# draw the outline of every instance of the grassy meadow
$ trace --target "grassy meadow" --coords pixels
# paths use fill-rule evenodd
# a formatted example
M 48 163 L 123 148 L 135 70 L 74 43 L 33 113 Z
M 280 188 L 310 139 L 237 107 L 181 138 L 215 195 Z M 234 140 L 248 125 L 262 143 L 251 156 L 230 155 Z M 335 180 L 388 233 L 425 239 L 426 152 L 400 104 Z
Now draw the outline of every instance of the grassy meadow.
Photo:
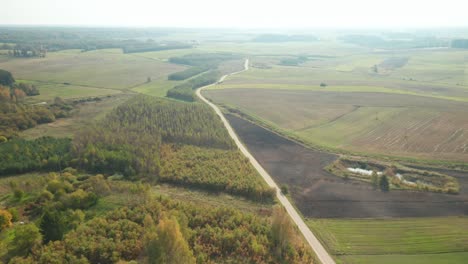
M 58 96 L 67 99 L 86 97 L 112 95 L 137 87 L 145 92 L 148 86 L 159 88 L 160 82 L 166 78 L 168 74 L 182 70 L 186 67 L 143 56 L 139 53 L 131 54 L 123 54 L 121 50 L 108 49 L 84 52 L 77 50 L 67 50 L 48 53 L 46 58 L 12 58 L 8 57 L 0 58 L 0 68 L 10 71 L 19 81 L 31 83 L 37 86 L 41 94 L 27 99 L 32 102 L 49 101 Z M 147 82 L 149 77 L 152 82 Z
M 334 256 L 339 263 L 464 263 L 468 254 L 468 234 L 466 230 L 468 226 L 468 217 L 445 217 L 443 218 L 414 218 L 390 219 L 310 219 L 307 223 Z

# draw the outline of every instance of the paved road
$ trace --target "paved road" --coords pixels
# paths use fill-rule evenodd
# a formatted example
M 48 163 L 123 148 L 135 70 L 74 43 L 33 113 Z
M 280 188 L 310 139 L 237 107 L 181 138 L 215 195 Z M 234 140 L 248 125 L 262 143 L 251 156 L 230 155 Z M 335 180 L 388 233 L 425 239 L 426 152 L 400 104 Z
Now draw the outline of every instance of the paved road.
M 203 89 L 216 84 L 212 84 L 201 88 L 196 91 L 196 94 L 200 99 L 213 108 L 222 121 L 229 133 L 229 134 L 243 154 L 248 158 L 251 163 L 271 188 L 272 187 L 276 189 L 276 195 L 278 199 L 287 211 L 290 216 L 315 252 L 322 264 L 335 264 L 335 262 L 322 245 L 313 233 L 312 233 L 303 220 L 289 201 L 280 191 L 280 189 L 269 174 L 261 166 L 241 142 L 234 131 L 231 126 L 217 106 L 206 99 L 201 93 Z M 236 74 L 245 71 L 249 70 L 249 61 L 247 58 L 244 65 L 244 70 L 226 75 L 221 77 L 218 83 L 222 82 L 230 75 Z

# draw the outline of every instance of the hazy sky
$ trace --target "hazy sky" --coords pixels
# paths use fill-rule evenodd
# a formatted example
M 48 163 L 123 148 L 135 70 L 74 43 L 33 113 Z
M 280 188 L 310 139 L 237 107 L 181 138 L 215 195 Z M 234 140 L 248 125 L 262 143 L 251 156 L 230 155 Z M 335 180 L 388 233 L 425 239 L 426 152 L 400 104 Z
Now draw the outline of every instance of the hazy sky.
M 1 0 L 1 6 L 4 11 L 0 17 L 0 24 L 50 25 L 54 24 L 67 25 L 135 26 L 214 27 L 236 27 L 240 28 L 251 27 L 300 27 L 304 28 L 317 27 L 427 27 L 468 26 L 467 0 L 350 0 L 236 0 L 229 1 L 219 0 L 69 0 Z

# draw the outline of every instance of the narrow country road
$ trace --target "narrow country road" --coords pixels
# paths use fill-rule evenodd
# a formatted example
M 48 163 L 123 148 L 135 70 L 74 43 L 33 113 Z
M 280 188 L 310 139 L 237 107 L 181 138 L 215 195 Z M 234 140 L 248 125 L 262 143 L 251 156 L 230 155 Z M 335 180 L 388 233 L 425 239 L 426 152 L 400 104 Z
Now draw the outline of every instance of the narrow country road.
M 196 94 L 200 99 L 213 108 L 222 121 L 228 131 L 229 134 L 243 154 L 248 158 L 251 163 L 267 183 L 271 187 L 275 188 L 277 198 L 281 203 L 304 236 L 309 244 L 312 248 L 321 262 L 323 264 L 335 264 L 335 262 L 316 237 L 310 230 L 290 202 L 280 191 L 280 190 L 269 174 L 265 171 L 257 161 L 250 153 L 247 149 L 241 142 L 234 131 L 231 126 L 217 106 L 206 99 L 201 93 L 203 89 L 217 84 L 212 84 L 200 88 L 196 90 Z M 230 75 L 236 74 L 245 71 L 249 70 L 249 61 L 247 58 L 244 65 L 244 70 L 226 75 L 221 77 L 218 83 L 222 82 Z

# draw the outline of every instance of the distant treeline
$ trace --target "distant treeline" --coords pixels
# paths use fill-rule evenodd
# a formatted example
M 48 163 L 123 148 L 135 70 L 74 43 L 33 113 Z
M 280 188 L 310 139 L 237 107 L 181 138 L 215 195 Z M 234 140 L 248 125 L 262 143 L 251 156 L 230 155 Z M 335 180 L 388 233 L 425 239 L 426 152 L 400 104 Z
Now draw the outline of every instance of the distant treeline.
M 451 47 L 453 48 L 457 48 L 468 49 L 468 39 L 454 39 L 453 41 L 452 39 Z
M 403 49 L 420 48 L 443 47 L 449 47 L 449 41 L 444 39 L 440 39 L 435 37 L 415 37 L 411 39 L 407 40 L 395 39 L 385 39 L 379 36 L 373 35 L 347 35 L 340 38 L 345 42 L 354 44 L 373 48 L 394 49 Z
M 193 53 L 195 54 L 190 54 L 179 57 L 173 57 L 168 60 L 172 63 L 194 66 L 202 67 L 217 68 L 220 63 L 230 60 L 240 59 L 243 57 L 239 54 L 229 53 Z
M 196 89 L 207 85 L 212 84 L 217 82 L 221 76 L 220 72 L 216 70 L 211 71 L 207 72 L 187 81 L 168 90 L 167 95 L 169 97 L 191 102 L 196 101 L 196 96 L 194 92 Z
M 85 51 L 100 49 L 117 48 L 122 49 L 125 53 L 155 51 L 172 49 L 191 48 L 191 44 L 178 42 L 158 42 L 151 40 L 168 34 L 168 30 L 162 30 L 150 29 L 146 30 L 142 29 L 99 29 L 71 28 L 0 28 L 0 43 L 9 43 L 2 46 L 3 49 L 9 49 L 12 56 L 23 57 L 45 56 L 46 51 L 56 51 L 68 49 L 78 49 Z M 136 40 L 138 39 L 147 39 L 148 41 Z
M 251 41 L 258 42 L 307 42 L 318 41 L 318 37 L 311 35 L 292 35 L 272 34 L 265 34 L 256 37 Z
M 185 70 L 168 75 L 168 80 L 174 80 L 176 81 L 185 80 L 191 77 L 199 74 L 208 70 L 210 69 L 207 67 L 192 67 Z
M 223 62 L 231 60 L 241 59 L 243 57 L 239 54 L 227 53 L 193 53 L 195 54 L 190 54 L 179 57 L 173 57 L 168 60 L 172 63 L 193 66 L 193 67 L 180 72 L 175 73 L 168 76 L 168 80 L 184 80 L 201 73 L 207 71 L 207 72 L 174 87 L 167 92 L 167 96 L 173 98 L 186 101 L 195 101 L 196 97 L 194 93 L 194 90 L 200 87 L 215 83 L 218 81 L 222 74 L 217 70 L 219 65 Z
M 298 66 L 298 65 L 303 63 L 309 60 L 307 56 L 297 56 L 299 57 L 291 58 L 285 58 L 280 61 L 280 65 L 289 66 Z
M 192 46 L 187 44 L 179 43 L 175 42 L 169 43 L 165 43 L 145 42 L 136 42 L 132 43 L 128 43 L 121 47 L 124 53 L 135 53 L 142 52 L 159 51 L 163 50 L 180 49 L 185 49 L 192 48 Z

